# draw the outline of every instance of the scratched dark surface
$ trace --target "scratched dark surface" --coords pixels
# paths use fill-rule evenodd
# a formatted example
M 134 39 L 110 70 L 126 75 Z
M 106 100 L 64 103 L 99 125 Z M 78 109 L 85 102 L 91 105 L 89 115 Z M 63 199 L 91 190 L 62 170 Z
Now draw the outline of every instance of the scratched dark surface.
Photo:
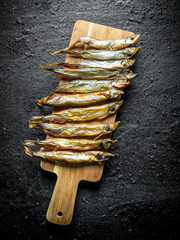
M 164 240 L 169 239 L 177 239 L 178 235 L 179 188 L 178 181 L 179 172 L 178 151 L 180 134 L 178 125 L 179 109 L 179 56 L 180 52 L 179 35 L 179 21 L 180 1 L 154 1 L 128 1 L 100 0 L 96 1 L 88 0 L 84 1 L 26 0 L 9 0 L 0 2 L 0 46 L 1 52 L 0 65 L 0 97 L 1 158 L 0 177 L 1 192 L 0 197 L 0 225 L 1 239 L 23 240 L 28 239 L 120 239 L 124 240 L 135 239 L 147 240 L 152 239 Z M 38 68 L 40 64 L 47 64 L 65 57 L 51 56 L 50 53 L 68 45 L 75 21 L 79 19 L 89 21 L 142 34 L 138 44 L 143 47 L 137 56 L 137 61 L 133 69 L 138 75 L 126 91 L 125 101 L 116 118 L 122 122 L 113 135 L 113 139 L 119 139 L 118 143 L 110 150 L 118 156 L 106 163 L 102 179 L 99 183 L 82 182 L 79 186 L 73 220 L 70 226 L 64 227 L 51 224 L 47 222 L 45 217 L 56 179 L 55 175 L 45 172 L 40 168 L 38 159 L 32 159 L 25 154 L 22 147 L 23 139 L 44 139 L 45 135 L 40 130 L 28 129 L 28 121 L 31 116 L 50 113 L 51 109 L 46 108 L 41 109 L 36 105 L 35 100 L 44 97 L 57 86 L 59 79 L 51 73 L 46 72 Z

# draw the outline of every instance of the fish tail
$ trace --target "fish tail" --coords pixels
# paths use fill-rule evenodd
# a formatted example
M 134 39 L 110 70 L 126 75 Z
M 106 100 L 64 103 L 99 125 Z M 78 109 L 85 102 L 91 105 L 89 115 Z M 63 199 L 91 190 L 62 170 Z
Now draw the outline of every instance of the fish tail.
M 49 99 L 50 96 L 46 96 L 48 97 L 45 97 L 39 100 L 36 100 L 36 101 L 39 106 L 43 106 L 41 105 L 46 104 L 44 102 L 48 99 Z
M 43 121 L 41 116 L 36 116 L 31 118 L 32 122 L 30 122 L 30 124 L 33 123 L 31 124 L 42 122 Z
M 30 121 L 29 122 L 29 128 L 39 128 L 38 123 L 34 123 Z
M 24 150 L 26 154 L 32 157 L 33 157 L 33 151 L 28 148 L 25 146 L 24 145 Z
M 27 146 L 36 146 L 36 141 L 34 140 L 25 140 L 24 145 Z
M 48 71 L 54 72 L 54 69 L 52 68 L 41 65 L 40 64 L 40 68 Z
M 61 54 L 63 52 L 61 51 L 65 51 L 64 50 L 61 50 L 51 53 L 51 55 Z
M 64 66 L 65 63 L 61 62 L 55 62 L 57 63 L 52 63 L 48 65 L 50 66 Z
M 39 99 L 41 100 L 36 100 L 36 101 L 38 105 L 38 106 L 42 106 L 43 104 L 43 99 Z

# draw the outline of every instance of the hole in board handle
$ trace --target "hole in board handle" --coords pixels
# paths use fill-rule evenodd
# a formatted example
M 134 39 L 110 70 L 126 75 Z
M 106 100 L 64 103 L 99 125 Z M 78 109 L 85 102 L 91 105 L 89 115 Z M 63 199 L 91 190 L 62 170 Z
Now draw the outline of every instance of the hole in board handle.
M 62 217 L 63 213 L 62 212 L 58 212 L 57 215 L 58 217 Z

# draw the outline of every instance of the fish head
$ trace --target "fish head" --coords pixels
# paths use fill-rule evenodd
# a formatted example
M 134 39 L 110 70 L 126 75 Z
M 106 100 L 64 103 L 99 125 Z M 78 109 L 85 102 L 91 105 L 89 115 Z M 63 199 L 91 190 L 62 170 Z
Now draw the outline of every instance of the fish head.
M 135 63 L 136 59 L 127 59 L 125 65 L 126 63 L 126 67 L 130 67 L 131 66 Z
M 131 79 L 137 76 L 137 74 L 135 74 L 132 70 L 128 70 L 130 71 L 126 73 L 126 75 L 127 79 Z
M 103 145 L 104 149 L 107 149 L 105 150 L 109 149 L 110 145 L 111 147 L 112 140 L 110 139 L 106 139 L 103 141 Z
M 129 44 L 133 44 L 139 39 L 140 35 L 141 34 L 134 34 L 130 36 L 126 39 L 126 44 L 131 45 Z
M 117 102 L 111 103 L 108 109 L 109 114 L 113 114 L 119 109 L 123 102 L 123 100 L 119 102 Z
M 122 96 L 122 91 L 116 90 L 117 89 L 113 90 L 109 90 L 108 93 L 109 98 L 112 99 L 119 97 L 121 94 Z
M 103 145 L 104 149 L 107 149 L 105 150 L 109 149 L 110 146 L 114 145 L 117 141 L 118 140 L 105 139 L 103 142 Z
M 115 130 L 120 123 L 120 121 L 113 123 L 108 123 L 104 125 L 103 130 L 105 134 L 109 133 Z
M 98 161 L 102 162 L 107 160 L 111 157 L 115 156 L 116 155 L 106 152 L 101 152 L 99 151 L 97 155 L 96 153 L 96 157 Z
M 125 68 L 127 68 L 129 65 L 127 60 L 129 59 L 125 59 L 121 61 L 122 66 Z
M 105 134 L 110 133 L 113 129 L 113 124 L 106 124 L 103 126 L 103 130 Z
M 118 88 L 122 88 L 122 85 L 127 79 L 125 81 L 120 79 L 117 80 L 112 83 L 112 86 Z

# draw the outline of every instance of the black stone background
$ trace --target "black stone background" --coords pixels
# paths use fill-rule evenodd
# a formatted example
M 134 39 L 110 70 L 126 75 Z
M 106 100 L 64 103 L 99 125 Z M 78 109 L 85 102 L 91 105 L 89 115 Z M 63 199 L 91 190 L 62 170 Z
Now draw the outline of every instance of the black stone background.
M 1 142 L 0 154 L 1 158 L 0 176 L 1 194 L 0 218 L 1 228 L 1 239 L 78 239 L 140 239 L 144 240 L 153 239 L 178 239 L 178 223 L 179 199 L 178 184 L 179 166 L 178 157 L 179 129 L 178 125 L 179 103 L 179 71 L 178 67 L 179 55 L 179 17 L 180 1 L 152 0 L 147 1 L 89 0 L 83 1 L 31 0 L 1 0 L 0 9 L 0 31 L 1 69 L 0 74 L 1 80 L 0 84 L 1 108 L 0 114 Z M 117 116 L 117 120 L 121 120 L 121 124 L 113 135 L 113 139 L 119 139 L 118 143 L 110 150 L 118 155 L 106 163 L 101 181 L 97 183 L 81 182 L 79 186 L 73 219 L 71 225 L 64 227 L 48 223 L 45 217 L 56 180 L 55 175 L 42 170 L 39 165 L 39 159 L 32 159 L 25 154 L 22 145 L 23 139 L 44 139 L 45 135 L 42 131 L 34 129 L 28 129 L 28 121 L 32 116 L 50 113 L 51 109 L 45 107 L 41 109 L 36 105 L 35 100 L 44 97 L 57 86 L 59 79 L 53 74 L 40 69 L 38 65 L 64 60 L 64 56 L 53 56 L 49 53 L 68 46 L 75 21 L 79 19 L 89 21 L 142 34 L 141 38 L 137 44 L 142 46 L 141 51 L 136 55 L 137 61 L 133 69 L 138 75 L 126 91 L 125 101 Z

